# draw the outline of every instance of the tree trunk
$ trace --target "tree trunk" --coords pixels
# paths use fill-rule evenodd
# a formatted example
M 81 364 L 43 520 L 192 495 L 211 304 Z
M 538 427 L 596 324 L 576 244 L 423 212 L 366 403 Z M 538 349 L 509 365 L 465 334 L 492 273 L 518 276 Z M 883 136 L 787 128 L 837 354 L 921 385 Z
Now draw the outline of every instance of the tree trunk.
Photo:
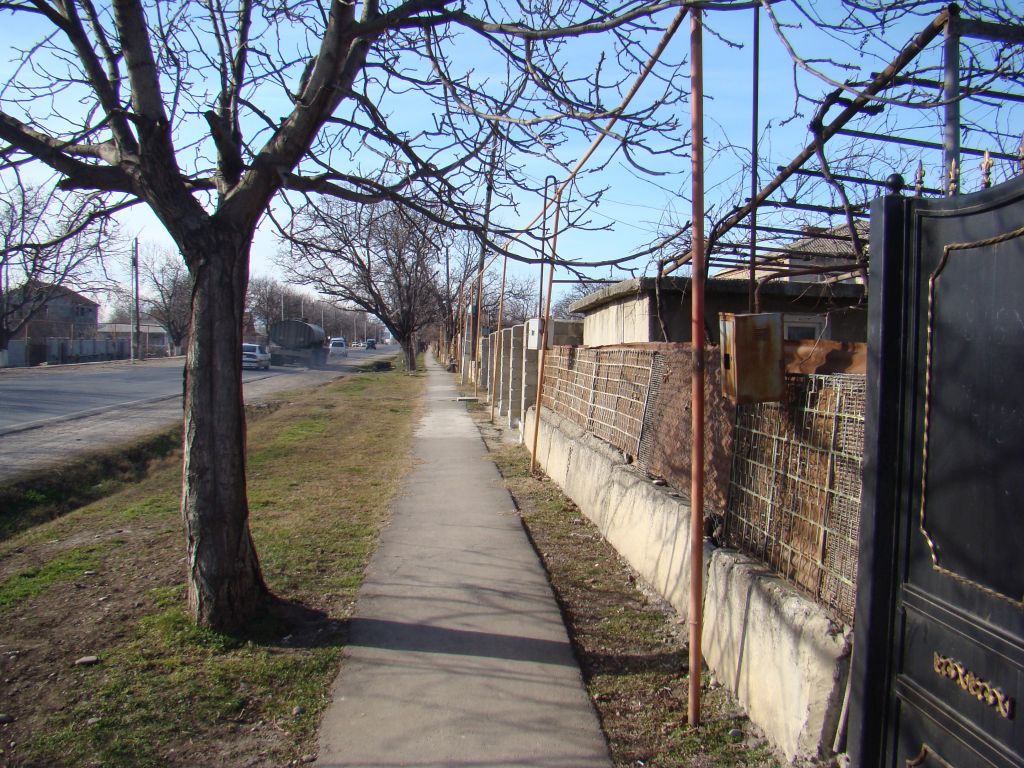
M 414 373 L 417 369 L 417 359 L 415 334 L 399 340 L 403 353 L 406 368 L 409 373 Z
M 181 248 L 194 278 L 190 333 L 186 352 L 183 485 L 181 510 L 186 534 L 188 562 L 188 603 L 196 623 L 224 632 L 238 632 L 254 614 L 268 596 L 249 528 L 245 473 L 246 430 L 241 378 L 241 349 L 244 298 L 248 279 L 248 242 L 238 236 L 231 237 L 210 226 Z

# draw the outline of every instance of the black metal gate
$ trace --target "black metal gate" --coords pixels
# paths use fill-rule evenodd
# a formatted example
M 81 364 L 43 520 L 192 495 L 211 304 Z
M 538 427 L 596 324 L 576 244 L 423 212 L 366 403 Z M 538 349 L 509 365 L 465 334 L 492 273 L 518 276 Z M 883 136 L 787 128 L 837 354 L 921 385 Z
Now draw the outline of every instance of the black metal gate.
M 853 765 L 910 768 L 914 766 L 1024 766 L 1021 697 L 1024 693 L 1024 256 L 1024 178 L 977 194 L 938 200 L 907 199 L 894 195 L 876 201 L 872 210 L 868 398 L 862 516 L 849 740 Z

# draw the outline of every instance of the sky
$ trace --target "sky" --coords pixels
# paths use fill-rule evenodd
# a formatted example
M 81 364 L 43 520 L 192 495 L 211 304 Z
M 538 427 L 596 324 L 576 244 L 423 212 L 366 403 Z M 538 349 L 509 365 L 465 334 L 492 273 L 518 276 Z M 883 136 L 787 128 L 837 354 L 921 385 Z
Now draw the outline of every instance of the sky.
M 753 10 L 707 13 L 704 38 L 705 132 L 709 160 L 706 169 L 708 207 L 715 212 L 748 196 L 750 182 L 742 167 L 750 154 L 753 82 L 752 64 Z M 670 229 L 690 218 L 690 158 L 666 158 L 657 177 L 643 177 L 631 169 L 609 140 L 590 163 L 591 168 L 609 161 L 600 174 L 582 176 L 579 183 L 588 190 L 608 188 L 592 220 L 608 228 L 598 232 L 565 232 L 559 235 L 559 257 L 573 259 L 608 259 L 632 253 L 652 240 L 658 231 Z M 799 80 L 809 94 L 821 95 L 833 87 L 793 68 L 792 60 L 762 12 L 759 120 L 762 184 L 777 165 L 785 165 L 808 141 L 809 104 L 794 104 L 794 82 Z M 836 56 L 861 68 L 861 73 L 879 69 L 930 19 L 931 13 L 891 25 L 877 57 L 870 59 L 827 38 L 790 2 L 775 5 L 779 18 L 789 25 L 783 30 L 810 57 Z M 129 240 L 137 236 L 145 246 L 172 247 L 158 220 L 142 206 L 137 206 L 122 218 L 123 233 Z M 252 276 L 286 277 L 274 260 L 279 247 L 269 226 L 260 227 L 251 250 Z M 898 123 L 911 135 L 938 142 L 935 130 L 939 109 L 902 111 Z M 540 200 L 520 198 L 518 213 L 500 211 L 501 223 L 520 227 L 540 210 Z M 667 61 L 681 61 L 689 55 L 689 23 L 685 21 L 662 58 Z M 911 179 L 919 153 L 891 150 L 889 165 Z M 23 39 L 25 31 L 0 23 L 0 51 Z M 570 163 L 588 147 L 586 141 L 574 141 L 565 146 L 561 157 Z M 620 279 L 630 274 L 618 269 L 602 268 L 587 271 L 592 278 Z M 640 90 L 634 103 L 645 103 L 661 90 L 653 79 Z M 513 272 L 522 276 L 536 275 L 538 268 L 513 264 Z M 678 110 L 680 120 L 689 121 L 689 104 L 685 102 L 669 106 Z M 840 79 L 853 73 L 818 62 L 821 67 Z M 540 180 L 549 169 L 524 165 L 524 170 Z M 638 274 L 649 273 L 649 260 L 643 258 L 633 264 Z M 395 110 L 406 120 L 415 120 L 416 109 Z M 1019 124 L 1019 115 L 999 118 L 1001 124 Z M 884 116 L 875 122 L 890 128 L 895 117 Z M 599 52 L 601 41 L 594 39 L 590 55 Z M 658 21 L 666 26 L 673 14 L 667 12 Z M 926 183 L 937 184 L 935 170 Z M 788 195 L 808 194 L 792 188 Z M 871 172 L 885 175 L 878 165 Z M 846 140 L 854 149 L 857 141 Z M 586 54 L 579 63 L 586 66 Z M 795 105 L 800 114 L 793 118 Z

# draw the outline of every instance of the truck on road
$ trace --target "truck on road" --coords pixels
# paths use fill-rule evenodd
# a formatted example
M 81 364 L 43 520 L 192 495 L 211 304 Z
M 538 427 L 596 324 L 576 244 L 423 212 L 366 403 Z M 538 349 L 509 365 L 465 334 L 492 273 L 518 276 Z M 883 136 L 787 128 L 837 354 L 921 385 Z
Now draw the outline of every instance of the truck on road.
M 272 324 L 269 329 L 271 362 L 275 365 L 296 364 L 313 368 L 325 366 L 328 350 L 326 343 L 327 337 L 323 327 L 295 319 L 278 321 Z

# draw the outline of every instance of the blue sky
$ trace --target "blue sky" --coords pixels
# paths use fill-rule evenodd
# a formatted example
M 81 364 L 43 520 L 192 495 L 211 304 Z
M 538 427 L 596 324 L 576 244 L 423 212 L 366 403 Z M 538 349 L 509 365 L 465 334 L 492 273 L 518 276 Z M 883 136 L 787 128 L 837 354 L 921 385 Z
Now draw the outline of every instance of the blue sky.
M 705 32 L 705 135 L 708 143 L 707 190 L 709 207 L 731 205 L 749 194 L 749 179 L 742 171 L 743 160 L 749 157 L 752 83 L 751 48 L 753 11 L 710 12 L 705 18 L 710 30 Z M 665 174 L 652 179 L 638 175 L 617 155 L 600 174 L 583 176 L 579 182 L 586 190 L 609 188 L 592 219 L 610 228 L 599 232 L 565 232 L 560 237 L 559 255 L 571 259 L 606 259 L 633 252 L 654 238 L 658 230 L 689 220 L 689 159 L 677 158 L 658 167 Z M 787 163 L 808 140 L 809 104 L 799 105 L 803 115 L 786 122 L 794 110 L 793 80 L 796 76 L 809 94 L 822 95 L 832 87 L 803 72 L 794 75 L 791 59 L 762 14 L 760 103 L 761 153 L 768 168 Z M 821 34 L 794 4 L 783 2 L 774 7 L 780 18 L 796 26 L 785 29 L 806 56 L 814 58 L 833 56 L 859 66 L 859 73 L 824 65 L 833 77 L 865 77 L 867 72 L 881 69 L 940 6 L 930 5 L 927 14 L 894 24 L 872 58 Z M 156 245 L 171 245 L 157 220 L 140 206 L 123 219 L 126 234 Z M 903 110 L 901 116 L 880 119 L 898 123 L 909 134 L 937 142 L 935 126 L 940 118 L 939 110 Z M 267 226 L 258 231 L 252 250 L 252 275 L 282 276 L 273 259 L 278 247 Z M 677 62 L 689 56 L 689 21 L 679 30 L 663 58 Z M 518 218 L 507 211 L 498 214 L 505 225 L 522 225 L 539 210 L 540 201 L 521 198 Z M 911 177 L 919 153 L 891 150 L 886 165 Z M 0 23 L 0 51 L 25 39 L 27 29 Z M 589 144 L 579 139 L 562 148 L 562 159 L 570 164 Z M 588 67 L 588 55 L 595 58 L 603 42 L 593 38 L 582 49 L 577 66 Z M 649 81 L 637 96 L 637 104 L 651 99 L 661 89 Z M 416 111 L 407 102 L 394 110 L 396 117 L 411 121 Z M 620 278 L 626 273 L 606 268 L 590 271 L 593 277 Z M 609 140 L 590 165 L 600 165 L 615 148 Z M 999 118 L 1009 135 L 1019 123 L 1019 115 Z M 527 168 L 538 181 L 551 170 L 534 163 Z M 670 105 L 688 125 L 689 103 Z M 537 268 L 514 267 L 519 274 L 534 274 Z M 869 174 L 885 176 L 883 167 L 876 165 Z M 666 26 L 673 15 L 667 12 L 658 21 Z M 934 168 L 925 182 L 938 184 Z M 633 264 L 643 274 L 646 259 Z M 839 8 L 834 0 L 818 7 Z M 726 45 L 719 34 L 739 46 Z M 793 188 L 789 194 L 810 194 Z M 937 163 L 934 152 L 926 162 Z M 935 44 L 927 54 L 934 59 Z

